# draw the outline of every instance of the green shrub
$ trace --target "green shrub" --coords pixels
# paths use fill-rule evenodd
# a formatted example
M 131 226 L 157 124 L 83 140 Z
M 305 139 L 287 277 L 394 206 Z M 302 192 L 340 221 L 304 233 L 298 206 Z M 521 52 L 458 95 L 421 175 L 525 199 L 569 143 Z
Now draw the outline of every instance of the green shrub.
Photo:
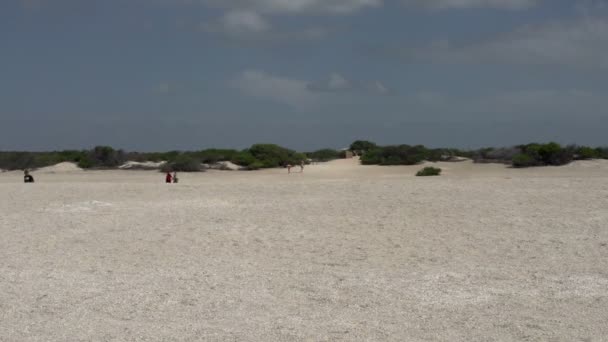
M 577 148 L 575 153 L 576 155 L 576 159 L 583 159 L 581 160 L 589 159 L 600 158 L 601 156 L 596 149 L 594 149 L 590 147 L 584 146 L 582 146 Z
M 254 163 L 248 165 L 247 168 L 249 170 L 258 170 L 263 168 L 263 164 L 259 161 L 255 161 Z
M 518 168 L 530 167 L 539 165 L 537 161 L 531 156 L 527 154 L 521 153 L 512 158 L 512 166 Z
M 366 153 L 361 156 L 360 160 L 363 165 L 378 165 L 382 163 L 382 158 L 383 150 L 380 148 L 376 148 L 366 152 Z
M 167 170 L 175 166 L 176 171 L 197 169 L 201 162 L 213 163 L 228 160 L 238 165 L 251 169 L 279 167 L 289 164 L 296 165 L 309 158 L 322 161 L 345 157 L 345 152 L 326 149 L 313 152 L 306 155 L 272 144 L 256 144 L 249 149 L 241 151 L 226 149 L 210 149 L 194 152 L 183 152 L 175 151 L 146 153 L 126 152 L 107 146 L 98 146 L 91 150 L 74 150 L 43 152 L 0 151 L 0 169 L 12 170 L 23 169 L 34 169 L 52 165 L 62 162 L 75 162 L 82 168 L 115 168 L 128 160 L 141 161 L 167 161 Z M 368 141 L 356 141 L 350 147 L 364 152 L 361 158 L 361 163 L 367 165 L 413 165 L 425 160 L 432 161 L 446 160 L 453 156 L 463 156 L 472 158 L 476 162 L 498 162 L 511 164 L 516 167 L 551 165 L 564 165 L 575 159 L 608 158 L 608 147 L 567 146 L 563 147 L 556 143 L 540 144 L 536 143 L 507 148 L 486 148 L 474 151 L 464 151 L 453 149 L 429 149 L 421 145 L 415 146 L 403 145 L 382 147 Z
M 86 169 L 93 168 L 95 165 L 94 161 L 88 156 L 83 156 L 78 162 L 77 164 L 79 168 Z
M 34 154 L 25 152 L 4 152 L 0 158 L 0 168 L 10 170 L 27 169 L 37 167 L 35 164 Z
M 597 158 L 608 159 L 608 147 L 599 147 L 595 149 L 597 157 Z
M 469 154 L 475 163 L 500 163 L 511 164 L 514 157 L 517 155 L 522 153 L 522 149 L 519 147 L 511 147 L 507 148 L 485 148 L 474 151 Z
M 257 144 L 252 146 L 248 151 L 253 157 L 261 163 L 263 168 L 271 168 L 284 166 L 288 164 L 296 165 L 307 159 L 305 155 L 301 153 L 297 153 L 293 150 L 287 149 L 277 145 L 271 144 Z
M 554 142 L 552 142 L 545 144 L 539 144 L 535 143 L 521 146 L 522 152 L 537 161 L 535 166 L 552 165 L 556 166 L 568 164 L 574 159 L 574 151 L 567 148 L 563 148 L 558 144 Z
M 241 152 L 231 149 L 207 149 L 193 154 L 202 162 L 211 164 L 216 163 L 222 161 L 233 161 Z
M 367 152 L 361 156 L 361 162 L 365 165 L 415 165 L 425 160 L 431 156 L 431 151 L 420 145 L 415 146 L 403 145 L 398 146 L 391 146 L 377 147 Z
M 305 155 L 310 159 L 311 159 L 315 161 L 324 162 L 342 158 L 346 157 L 345 156 L 345 152 L 331 149 L 323 149 L 308 153 Z
M 442 171 L 440 168 L 430 167 L 426 167 L 421 170 L 417 172 L 416 176 L 438 176 L 440 175 Z
M 262 163 L 255 158 L 249 151 L 245 150 L 246 151 L 239 152 L 232 157 L 230 161 L 237 165 L 249 168 L 252 165 L 257 163 L 258 165 L 262 165 Z
M 171 151 L 162 153 L 154 154 L 153 153 L 154 159 L 153 161 L 159 162 L 160 161 L 173 161 L 177 159 L 181 154 L 181 152 L 177 151 Z
M 90 155 L 94 162 L 96 167 L 104 167 L 111 168 L 116 167 L 122 164 L 126 161 L 124 153 L 122 150 L 115 150 L 111 147 L 107 146 L 97 146 L 91 151 Z
M 378 147 L 375 143 L 368 141 L 361 140 L 357 140 L 350 145 L 350 150 L 355 152 L 360 155 L 365 153 Z
M 201 163 L 196 159 L 187 155 L 184 154 L 180 155 L 173 161 L 165 163 L 161 168 L 161 172 L 196 172 L 201 171 Z

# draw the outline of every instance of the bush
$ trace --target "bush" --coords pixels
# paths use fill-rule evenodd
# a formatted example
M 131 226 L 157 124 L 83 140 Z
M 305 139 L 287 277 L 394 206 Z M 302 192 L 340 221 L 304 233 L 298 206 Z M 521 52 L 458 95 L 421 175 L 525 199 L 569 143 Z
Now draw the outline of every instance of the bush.
M 361 140 L 357 140 L 350 145 L 350 150 L 355 152 L 360 155 L 365 153 L 378 147 L 375 143 L 368 141 Z
M 195 156 L 202 162 L 211 164 L 216 163 L 222 161 L 233 161 L 241 152 L 236 150 L 228 149 L 208 149 L 195 153 Z
M 246 151 L 239 152 L 232 157 L 230 161 L 237 165 L 249 168 L 249 167 L 254 164 L 261 165 L 263 164 L 253 156 L 249 151 L 245 150 Z
M 345 157 L 345 152 L 335 150 L 331 149 L 322 149 L 314 152 L 308 153 L 306 154 L 308 158 L 314 160 L 314 161 L 325 162 L 337 159 L 340 159 Z M 341 156 L 344 155 L 344 157 Z
M 527 154 L 521 153 L 512 158 L 514 159 L 512 161 L 512 166 L 518 168 L 537 166 L 538 166 L 538 162 L 531 156 Z
M 511 147 L 507 148 L 485 148 L 472 152 L 469 154 L 475 163 L 500 163 L 511 164 L 514 157 L 517 155 L 522 153 L 522 149 L 519 147 Z
M 24 152 L 8 152 L 3 154 L 1 161 L 1 168 L 9 170 L 14 170 L 32 168 L 34 167 L 34 159 L 33 154 L 28 153 Z
M 365 165 L 414 165 L 419 163 L 431 156 L 431 151 L 420 145 L 416 146 L 400 145 L 398 146 L 393 146 L 377 147 L 369 151 L 361 156 L 361 162 Z
M 526 154 L 535 160 L 537 166 L 550 165 L 556 166 L 568 164 L 574 159 L 574 152 L 566 148 L 562 148 L 559 144 L 552 142 L 547 144 L 539 144 L 535 143 L 522 146 L 521 148 L 524 154 Z
M 185 152 L 173 151 L 158 153 L 140 153 L 134 152 L 126 153 L 108 146 L 98 146 L 91 150 L 75 150 L 44 152 L 32 152 L 0 151 L 0 169 L 12 170 L 23 169 L 33 169 L 52 165 L 62 162 L 75 162 L 82 168 L 115 168 L 129 160 L 142 162 L 149 161 L 167 161 L 166 169 L 178 171 L 183 170 L 191 170 L 198 171 L 201 162 L 214 163 L 220 161 L 229 161 L 249 169 L 280 167 L 289 164 L 296 165 L 309 158 L 323 161 L 345 157 L 345 151 L 339 151 L 324 149 L 305 155 L 273 144 L 257 144 L 247 150 L 239 151 L 228 149 L 209 149 L 196 152 Z M 404 145 L 380 147 L 370 141 L 356 141 L 350 146 L 364 152 L 361 158 L 362 164 L 391 165 L 413 165 L 425 160 L 431 161 L 448 160 L 453 156 L 464 156 L 472 158 L 476 162 L 498 162 L 511 164 L 515 167 L 523 167 L 549 165 L 564 165 L 575 159 L 608 158 L 608 147 L 567 146 L 563 147 L 556 143 L 540 144 L 536 143 L 507 148 L 486 148 L 471 152 L 452 149 L 429 149 L 421 145 L 415 146 Z
M 296 165 L 307 159 L 305 155 L 273 144 L 255 144 L 248 151 L 254 158 L 260 162 L 263 168 L 271 168 L 284 166 L 288 164 Z
M 247 168 L 247 170 L 258 170 L 263 168 L 263 164 L 259 161 L 257 161 L 253 163 L 248 165 Z
M 62 162 L 78 162 L 82 156 L 86 155 L 86 153 L 81 151 L 63 151 L 59 152 L 0 152 L 0 169 L 14 170 L 33 169 L 53 165 Z
M 597 157 L 597 158 L 608 159 L 608 147 L 599 147 L 595 149 Z
M 79 160 L 77 164 L 79 168 L 86 169 L 93 168 L 95 165 L 94 161 L 88 156 L 85 155 Z
M 575 159 L 583 160 L 590 159 L 599 158 L 602 156 L 601 155 L 597 150 L 590 147 L 585 146 L 581 146 L 581 147 L 576 148 L 575 155 Z
M 417 172 L 416 176 L 438 176 L 440 175 L 442 171 L 440 168 L 430 167 L 426 167 L 421 170 Z
M 106 167 L 111 168 L 116 167 L 122 164 L 126 161 L 124 152 L 121 150 L 115 150 L 111 147 L 107 146 L 97 146 L 91 151 L 91 156 L 96 165 L 94 166 L 102 167 Z
M 165 161 L 173 161 L 177 159 L 181 154 L 181 152 L 177 151 L 169 151 L 171 152 L 157 153 L 152 153 L 148 160 L 156 162 Z
M 196 159 L 188 155 L 182 154 L 173 161 L 165 163 L 161 168 L 161 172 L 196 172 L 201 171 L 201 163 Z

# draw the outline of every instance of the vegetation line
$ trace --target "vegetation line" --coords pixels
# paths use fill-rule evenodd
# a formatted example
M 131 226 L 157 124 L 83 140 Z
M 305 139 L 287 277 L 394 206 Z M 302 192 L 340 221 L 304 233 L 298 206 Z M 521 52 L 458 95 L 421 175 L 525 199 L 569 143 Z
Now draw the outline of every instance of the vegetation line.
M 73 162 L 83 169 L 111 169 L 116 168 L 128 161 L 145 162 L 165 162 L 160 170 L 167 171 L 200 171 L 205 169 L 205 164 L 212 164 L 225 161 L 231 162 L 247 170 L 281 167 L 312 161 L 323 162 L 346 157 L 348 152 L 331 149 L 324 149 L 313 152 L 303 153 L 272 144 L 256 144 L 245 150 L 223 149 L 209 149 L 198 151 L 180 151 L 145 153 L 117 150 L 108 146 L 99 146 L 89 150 L 74 150 L 47 152 L 0 152 L 0 169 L 8 170 L 33 169 L 53 165 L 62 162 Z M 402 145 L 380 146 L 372 142 L 359 140 L 351 144 L 349 154 L 360 155 L 362 165 L 414 165 L 426 161 L 456 161 L 466 157 L 478 163 L 504 163 L 518 168 L 553 165 L 565 165 L 574 160 L 595 159 L 608 159 L 608 147 L 593 147 L 575 145 L 563 146 L 553 142 L 545 144 L 534 143 L 505 148 L 484 148 L 476 150 L 464 150 L 449 148 L 431 149 L 421 145 Z

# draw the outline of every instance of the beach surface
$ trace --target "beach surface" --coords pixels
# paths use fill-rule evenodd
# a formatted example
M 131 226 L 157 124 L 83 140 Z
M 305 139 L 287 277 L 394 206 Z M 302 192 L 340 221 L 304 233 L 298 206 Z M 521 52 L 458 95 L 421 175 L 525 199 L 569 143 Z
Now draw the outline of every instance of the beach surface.
M 247 172 L 180 173 L 180 184 L 164 184 L 164 175 L 154 171 L 83 171 L 65 166 L 33 172 L 36 184 L 22 184 L 22 172 L 0 172 L 0 341 L 587 341 L 605 341 L 608 332 L 608 161 L 584 161 L 561 167 L 546 167 L 520 170 L 494 164 L 435 163 L 445 171 L 441 177 L 414 177 L 422 165 L 397 167 L 362 166 L 352 159 L 307 166 L 302 173 L 289 174 L 282 169 Z

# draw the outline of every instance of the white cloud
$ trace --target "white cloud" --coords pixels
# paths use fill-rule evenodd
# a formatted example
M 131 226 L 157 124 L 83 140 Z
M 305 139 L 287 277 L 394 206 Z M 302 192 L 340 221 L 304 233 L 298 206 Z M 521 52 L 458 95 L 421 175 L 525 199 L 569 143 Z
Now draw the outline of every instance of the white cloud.
M 345 91 L 349 91 L 354 89 L 354 84 L 350 81 L 345 78 L 341 75 L 337 73 L 331 73 L 328 78 L 321 81 L 315 82 L 308 84 L 308 89 L 312 91 L 324 92 Z
M 306 81 L 286 78 L 277 76 L 258 70 L 248 70 L 243 72 L 229 82 L 230 86 L 240 91 L 246 95 L 289 105 L 295 107 L 301 107 L 310 105 L 316 102 L 317 96 L 308 90 Z
M 275 75 L 259 70 L 248 70 L 241 73 L 236 77 L 229 81 L 229 86 L 238 90 L 245 95 L 273 101 L 274 102 L 286 104 L 295 107 L 302 107 L 319 104 L 323 101 L 331 101 L 330 93 L 342 92 L 343 93 L 361 93 L 370 95 L 377 94 L 381 95 L 388 94 L 390 91 L 385 85 L 378 81 L 364 83 L 351 81 L 337 73 L 330 74 L 328 78 L 322 81 L 316 82 L 311 82 L 304 80 L 288 78 Z
M 275 14 L 284 13 L 288 14 L 311 13 L 322 13 L 345 14 L 352 13 L 365 8 L 381 6 L 384 0 L 204 0 L 204 2 L 212 6 L 230 9 L 241 9 L 254 11 L 262 13 L 271 13 Z
M 378 81 L 370 82 L 363 82 L 353 81 L 346 78 L 339 73 L 333 72 L 326 79 L 308 84 L 308 89 L 317 92 L 363 92 L 375 94 L 389 94 L 389 89 L 384 84 Z
M 272 25 L 262 16 L 256 12 L 245 10 L 235 10 L 226 12 L 221 18 L 214 22 L 203 23 L 202 27 L 205 32 L 219 34 L 229 38 L 246 39 L 251 39 L 270 34 L 272 30 Z
M 445 63 L 486 63 L 540 65 L 564 65 L 577 67 L 600 68 L 608 68 L 608 21 L 604 18 L 583 17 L 574 22 L 566 23 L 555 23 L 538 26 L 526 26 L 507 34 L 471 44 L 457 45 L 447 41 L 438 41 L 424 48 L 400 50 L 404 57 L 415 60 Z
M 298 30 L 283 30 L 275 29 L 269 21 L 262 15 L 257 12 L 246 10 L 232 10 L 226 12 L 222 17 L 215 21 L 202 23 L 202 28 L 205 32 L 215 34 L 227 39 L 244 42 L 271 43 L 297 41 L 317 40 L 326 37 L 329 31 L 322 27 L 310 27 Z
M 175 2 L 186 4 L 202 3 L 213 7 L 231 10 L 246 10 L 269 14 L 317 14 L 321 13 L 336 14 L 351 14 L 365 9 L 381 7 L 387 2 L 400 2 L 408 7 L 413 7 L 437 10 L 479 8 L 489 8 L 511 10 L 521 10 L 533 7 L 543 2 L 550 2 L 550 0 L 388 0 L 271 0 L 158 0 L 156 1 Z M 576 0 L 580 2 L 600 2 L 605 0 Z
M 441 9 L 453 9 L 476 8 L 493 8 L 498 9 L 519 10 L 532 7 L 538 4 L 541 0 L 402 0 L 407 5 L 440 10 Z
M 379 81 L 375 81 L 368 86 L 368 89 L 372 92 L 379 94 L 388 94 L 390 91 L 384 84 Z
M 245 32 L 264 32 L 269 30 L 271 26 L 262 16 L 255 12 L 243 10 L 228 11 L 221 20 L 221 24 L 226 31 L 237 34 L 241 34 Z

